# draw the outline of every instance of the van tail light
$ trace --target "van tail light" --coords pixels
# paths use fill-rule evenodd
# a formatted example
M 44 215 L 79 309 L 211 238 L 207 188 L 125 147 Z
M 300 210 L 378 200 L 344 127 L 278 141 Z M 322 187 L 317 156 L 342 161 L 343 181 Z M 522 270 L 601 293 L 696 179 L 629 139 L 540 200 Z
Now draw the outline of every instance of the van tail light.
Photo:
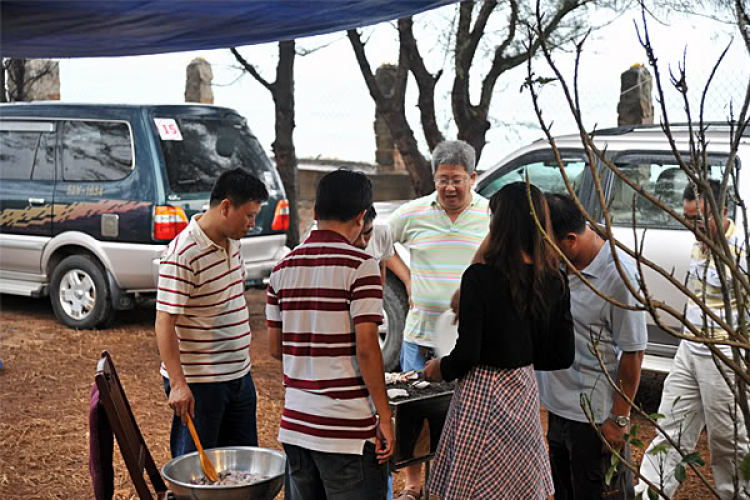
M 169 206 L 156 206 L 154 212 L 154 240 L 172 241 L 188 224 L 188 219 L 183 209 L 179 207 Z
M 277 203 L 271 229 L 274 231 L 286 231 L 289 227 L 290 222 L 289 207 L 289 202 L 286 200 L 281 200 L 277 202 Z

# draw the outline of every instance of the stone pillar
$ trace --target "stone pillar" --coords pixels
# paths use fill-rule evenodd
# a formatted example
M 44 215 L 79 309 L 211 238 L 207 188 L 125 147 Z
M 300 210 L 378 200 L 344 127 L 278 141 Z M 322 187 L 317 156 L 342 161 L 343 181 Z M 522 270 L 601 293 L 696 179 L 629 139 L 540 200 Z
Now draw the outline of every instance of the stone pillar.
M 651 95 L 652 95 L 652 78 L 650 73 L 646 67 L 640 64 L 635 64 L 626 71 L 621 74 L 621 89 L 620 100 L 617 107 L 618 115 L 618 126 L 627 125 L 654 124 L 654 113 Z
M 374 128 L 376 141 L 376 164 L 381 168 L 385 170 L 393 170 L 396 163 L 393 155 L 398 153 L 394 146 L 394 142 L 385 118 L 381 114 L 377 108 L 374 124 Z M 385 97 L 392 97 L 394 89 L 397 67 L 390 64 L 383 64 L 376 71 L 375 78 L 381 91 Z M 403 169 L 403 162 L 401 162 L 402 167 Z
M 640 64 L 635 64 L 621 74 L 621 87 L 620 100 L 617 107 L 618 115 L 618 126 L 650 124 L 654 122 L 652 97 L 652 76 L 646 67 Z M 646 187 L 649 181 L 651 169 L 651 164 L 631 164 L 620 169 L 626 176 L 638 185 Z M 630 207 L 632 203 L 633 192 L 624 182 L 620 182 L 612 196 L 611 206 Z
M 42 100 L 60 100 L 60 83 L 59 62 L 50 60 L 34 59 L 18 60 L 18 63 L 24 66 L 15 70 L 9 70 L 10 74 L 6 74 L 6 79 L 8 86 L 8 92 L 12 100 L 18 99 L 23 101 Z
M 186 75 L 185 102 L 194 102 L 208 104 L 214 104 L 214 97 L 211 86 L 213 76 L 210 63 L 202 58 L 196 58 L 187 66 Z

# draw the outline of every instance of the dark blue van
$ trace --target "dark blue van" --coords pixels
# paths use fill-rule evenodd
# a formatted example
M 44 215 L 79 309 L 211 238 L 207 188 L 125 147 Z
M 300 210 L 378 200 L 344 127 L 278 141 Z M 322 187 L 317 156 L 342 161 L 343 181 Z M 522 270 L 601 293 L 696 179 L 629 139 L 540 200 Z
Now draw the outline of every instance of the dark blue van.
M 133 308 L 139 295 L 155 292 L 158 280 L 158 262 L 164 246 L 185 227 L 191 216 L 207 209 L 212 185 L 222 171 L 240 166 L 256 174 L 267 186 L 271 197 L 258 216 L 255 228 L 240 242 L 249 286 L 262 284 L 277 261 L 286 254 L 285 233 L 289 223 L 288 204 L 279 175 L 241 115 L 232 109 L 202 105 L 155 105 L 151 106 L 47 103 L 26 103 L 0 105 L 0 293 L 38 297 L 49 296 L 59 320 L 70 327 L 83 329 L 104 327 L 112 320 L 115 311 Z

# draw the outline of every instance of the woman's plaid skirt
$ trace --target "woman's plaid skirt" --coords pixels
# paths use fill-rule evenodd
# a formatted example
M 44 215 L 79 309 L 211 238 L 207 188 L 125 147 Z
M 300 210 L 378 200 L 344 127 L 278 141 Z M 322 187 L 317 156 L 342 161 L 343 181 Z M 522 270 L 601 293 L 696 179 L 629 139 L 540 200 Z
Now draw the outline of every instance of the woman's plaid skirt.
M 453 396 L 436 454 L 434 470 L 430 482 L 430 491 L 444 500 L 492 499 L 521 500 L 545 499 L 554 492 L 548 455 L 545 447 L 540 417 L 540 409 L 538 388 L 532 366 L 509 370 L 480 366 L 472 369 L 460 380 Z

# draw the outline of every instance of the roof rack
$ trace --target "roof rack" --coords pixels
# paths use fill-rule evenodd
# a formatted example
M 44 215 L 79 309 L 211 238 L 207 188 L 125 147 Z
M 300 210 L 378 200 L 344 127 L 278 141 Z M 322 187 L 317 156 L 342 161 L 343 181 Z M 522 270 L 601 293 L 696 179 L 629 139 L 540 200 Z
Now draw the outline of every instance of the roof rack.
M 646 124 L 642 125 L 627 125 L 602 129 L 596 130 L 590 135 L 595 136 L 610 136 L 621 135 L 632 132 L 636 130 L 653 129 L 661 129 L 662 125 L 660 124 Z M 729 127 L 730 123 L 725 121 L 709 121 L 702 124 L 706 127 Z M 690 122 L 675 122 L 670 124 L 670 128 L 681 128 L 690 126 Z M 750 137 L 750 127 L 746 127 L 743 132 L 742 137 Z M 693 126 L 697 128 L 698 124 L 697 122 L 693 122 Z M 737 127 L 737 122 L 732 123 Z

